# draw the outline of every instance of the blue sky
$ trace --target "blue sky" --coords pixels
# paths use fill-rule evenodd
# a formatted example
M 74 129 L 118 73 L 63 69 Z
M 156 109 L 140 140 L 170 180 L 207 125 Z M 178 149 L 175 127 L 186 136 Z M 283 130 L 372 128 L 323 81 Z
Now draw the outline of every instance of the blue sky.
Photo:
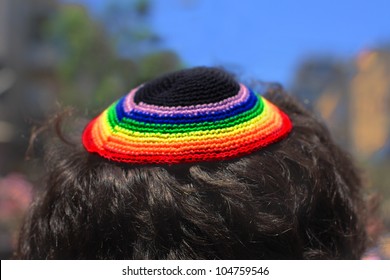
M 152 29 L 163 38 L 163 47 L 174 49 L 188 66 L 205 65 L 221 65 L 229 67 L 244 76 L 269 81 L 276 81 L 286 85 L 290 84 L 297 66 L 306 56 L 327 56 L 346 61 L 357 55 L 360 51 L 381 46 L 390 43 L 390 0 L 373 0 L 369 1 L 355 0 L 332 0 L 324 1 L 302 0 L 290 1 L 262 0 L 152 0 L 152 12 L 150 20 Z M 93 12 L 99 11 L 107 1 L 101 0 L 67 0 L 73 2 L 86 3 Z

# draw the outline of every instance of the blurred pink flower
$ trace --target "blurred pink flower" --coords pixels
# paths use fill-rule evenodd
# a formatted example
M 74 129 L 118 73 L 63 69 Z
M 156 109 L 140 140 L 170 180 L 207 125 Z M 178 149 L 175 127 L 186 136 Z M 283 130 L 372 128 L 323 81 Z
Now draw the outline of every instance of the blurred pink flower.
M 31 201 L 32 197 L 32 192 L 33 186 L 23 176 L 19 174 L 14 173 L 8 175 L 5 177 L 0 179 L 0 222 L 5 223 L 9 222 L 15 219 L 19 220 L 21 216 L 23 216 L 29 205 Z

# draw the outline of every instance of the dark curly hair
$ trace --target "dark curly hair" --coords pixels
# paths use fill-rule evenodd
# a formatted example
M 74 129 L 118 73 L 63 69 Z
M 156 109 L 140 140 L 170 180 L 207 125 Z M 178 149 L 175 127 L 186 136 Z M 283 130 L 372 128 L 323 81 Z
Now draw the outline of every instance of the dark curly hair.
M 361 181 L 351 159 L 334 142 L 323 124 L 281 90 L 273 90 L 264 96 L 278 106 L 291 118 L 294 129 L 287 138 L 248 156 L 224 162 L 150 166 L 138 166 L 115 163 L 89 153 L 81 146 L 58 145 L 48 153 L 47 163 L 48 169 L 47 186 L 36 198 L 22 228 L 15 258 L 26 259 L 359 259 L 363 253 L 366 245 L 365 218 L 365 207 L 362 195 Z

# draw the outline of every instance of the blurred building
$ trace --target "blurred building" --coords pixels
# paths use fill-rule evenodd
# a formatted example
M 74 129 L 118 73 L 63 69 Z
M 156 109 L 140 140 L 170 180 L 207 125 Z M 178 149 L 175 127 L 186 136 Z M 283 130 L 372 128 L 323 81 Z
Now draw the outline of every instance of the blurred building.
M 337 142 L 347 149 L 350 141 L 350 136 L 347 129 L 349 122 L 348 106 L 349 100 L 349 82 L 353 73 L 353 69 L 351 63 L 346 63 L 327 57 L 315 57 L 308 59 L 301 64 L 297 71 L 296 76 L 292 90 L 293 94 L 299 98 L 305 105 L 308 109 L 313 110 L 318 113 L 320 118 L 325 121 L 335 137 Z
M 327 58 L 312 58 L 302 63 L 297 72 L 292 92 L 309 107 L 319 113 L 321 118 L 326 122 L 337 142 L 363 161 L 379 156 L 386 159 L 390 157 L 390 50 L 364 51 L 352 62 L 342 62 Z
M 42 119 L 46 112 L 52 108 L 56 91 L 55 73 L 54 69 L 56 58 L 55 50 L 45 41 L 45 24 L 57 8 L 57 2 L 53 0 L 0 0 L 0 176 L 14 169 L 24 154 L 29 135 L 29 129 L 30 125 Z
M 355 154 L 363 158 L 367 158 L 375 154 L 388 153 L 388 149 L 390 137 L 390 51 L 370 51 L 362 52 L 356 60 L 356 74 L 351 83 L 350 104 L 349 112 L 351 120 L 350 135 L 351 133 L 352 144 Z

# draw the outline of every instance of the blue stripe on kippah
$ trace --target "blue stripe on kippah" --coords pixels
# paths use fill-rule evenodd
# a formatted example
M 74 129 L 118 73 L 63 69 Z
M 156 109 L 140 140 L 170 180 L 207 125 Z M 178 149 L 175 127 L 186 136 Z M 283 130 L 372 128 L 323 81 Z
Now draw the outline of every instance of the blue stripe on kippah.
M 179 114 L 171 116 L 162 117 L 156 114 L 146 114 L 142 112 L 135 111 L 127 112 L 124 111 L 124 106 L 125 96 L 120 100 L 116 106 L 116 114 L 119 121 L 121 121 L 124 117 L 132 119 L 141 122 L 151 123 L 168 124 L 181 124 L 202 122 L 211 121 L 216 121 L 225 119 L 239 114 L 249 110 L 255 106 L 258 101 L 258 99 L 251 90 L 248 99 L 245 103 L 238 104 L 230 109 L 218 112 L 218 111 L 213 114 L 207 113 L 200 114 L 196 116 L 189 116 L 185 114 Z
M 118 102 L 115 107 L 116 111 L 116 115 L 119 122 L 125 117 L 128 117 L 128 114 L 124 111 L 124 107 L 123 104 L 125 100 L 126 96 L 123 96 Z

